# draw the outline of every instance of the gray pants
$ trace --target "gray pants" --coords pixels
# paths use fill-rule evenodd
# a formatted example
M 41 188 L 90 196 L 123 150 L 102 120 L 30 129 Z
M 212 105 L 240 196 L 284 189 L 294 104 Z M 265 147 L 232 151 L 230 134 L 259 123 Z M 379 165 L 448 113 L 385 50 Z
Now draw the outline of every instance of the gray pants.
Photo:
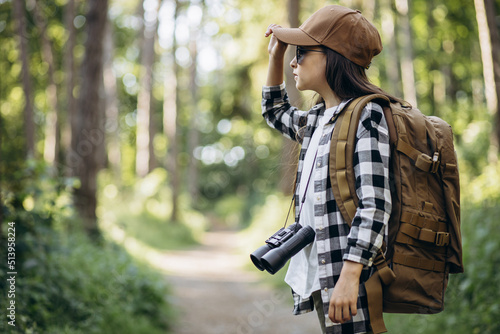
M 314 304 L 318 317 L 322 331 L 323 334 L 326 334 L 325 315 L 325 313 L 323 307 L 323 302 L 321 296 L 321 291 L 319 290 L 312 293 L 312 296 Z

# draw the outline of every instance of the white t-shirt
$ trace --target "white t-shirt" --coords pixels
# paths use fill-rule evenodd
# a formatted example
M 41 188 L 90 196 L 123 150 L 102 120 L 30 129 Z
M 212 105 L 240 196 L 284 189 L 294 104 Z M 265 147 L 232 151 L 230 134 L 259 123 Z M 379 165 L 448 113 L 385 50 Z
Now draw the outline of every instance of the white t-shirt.
M 285 281 L 294 291 L 303 298 L 307 298 L 315 291 L 320 290 L 318 266 L 318 258 L 316 244 L 316 239 L 313 242 L 305 247 L 291 259 L 287 273 L 285 277 Z M 318 121 L 318 125 L 313 134 L 306 152 L 301 178 L 299 184 L 299 199 L 301 202 L 305 195 L 305 201 L 300 215 L 300 219 L 299 223 L 303 226 L 311 226 L 315 231 L 314 218 L 314 177 L 311 177 L 308 188 L 307 183 L 315 161 L 315 157 L 318 147 L 325 125 L 333 116 L 337 112 L 338 106 L 324 110 L 324 114 Z M 304 193 L 307 186 L 307 194 Z

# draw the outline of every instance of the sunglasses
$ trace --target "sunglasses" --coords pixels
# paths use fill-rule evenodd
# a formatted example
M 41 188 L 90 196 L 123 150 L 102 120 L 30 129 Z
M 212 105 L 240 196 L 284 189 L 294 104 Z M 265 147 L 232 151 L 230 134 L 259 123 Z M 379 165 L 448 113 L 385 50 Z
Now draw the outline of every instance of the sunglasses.
M 303 60 L 306 53 L 309 52 L 315 52 L 326 53 L 322 50 L 317 50 L 304 48 L 300 46 L 297 46 L 296 49 L 296 58 L 297 64 L 301 64 Z

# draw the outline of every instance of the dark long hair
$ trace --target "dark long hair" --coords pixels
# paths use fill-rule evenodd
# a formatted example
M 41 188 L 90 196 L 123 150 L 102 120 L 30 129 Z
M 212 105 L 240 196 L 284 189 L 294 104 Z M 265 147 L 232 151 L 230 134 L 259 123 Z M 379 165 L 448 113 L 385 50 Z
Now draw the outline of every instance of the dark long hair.
M 322 46 L 322 47 L 326 54 L 326 78 L 330 87 L 341 100 L 349 99 L 371 94 L 381 94 L 386 96 L 393 102 L 407 103 L 406 102 L 389 94 L 369 81 L 364 68 L 352 62 L 332 49 Z

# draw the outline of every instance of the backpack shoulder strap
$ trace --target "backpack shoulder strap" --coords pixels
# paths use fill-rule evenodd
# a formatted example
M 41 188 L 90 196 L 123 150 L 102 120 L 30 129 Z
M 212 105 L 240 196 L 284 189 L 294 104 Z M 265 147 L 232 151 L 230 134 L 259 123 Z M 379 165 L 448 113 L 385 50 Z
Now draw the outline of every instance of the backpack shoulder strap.
M 389 99 L 385 95 L 379 94 L 373 94 L 371 95 L 363 96 L 355 99 L 342 111 L 338 118 L 332 134 L 329 159 L 329 166 L 330 178 L 333 194 L 342 215 L 345 220 L 350 226 L 355 215 L 358 204 L 358 198 L 356 194 L 355 183 L 355 178 L 353 170 L 353 157 L 357 131 L 359 121 L 362 111 L 367 104 L 374 100 L 380 100 L 389 105 Z
M 329 161 L 329 168 L 331 185 L 334 197 L 341 213 L 345 221 L 351 226 L 353 220 L 357 209 L 359 200 L 356 194 L 354 169 L 353 168 L 353 158 L 356 140 L 358 126 L 362 111 L 368 103 L 374 100 L 381 100 L 385 116 L 388 120 L 389 133 L 391 144 L 396 130 L 390 112 L 390 107 L 384 107 L 390 105 L 390 101 L 385 95 L 377 94 L 372 94 L 358 98 L 351 102 L 348 107 L 343 110 L 338 118 L 332 134 Z M 373 265 L 378 269 L 366 283 L 370 321 L 375 333 L 382 333 L 387 331 L 385 327 L 382 314 L 383 310 L 381 302 L 383 298 L 381 280 L 388 286 L 395 278 L 394 273 L 387 264 L 383 253 L 379 251 Z

